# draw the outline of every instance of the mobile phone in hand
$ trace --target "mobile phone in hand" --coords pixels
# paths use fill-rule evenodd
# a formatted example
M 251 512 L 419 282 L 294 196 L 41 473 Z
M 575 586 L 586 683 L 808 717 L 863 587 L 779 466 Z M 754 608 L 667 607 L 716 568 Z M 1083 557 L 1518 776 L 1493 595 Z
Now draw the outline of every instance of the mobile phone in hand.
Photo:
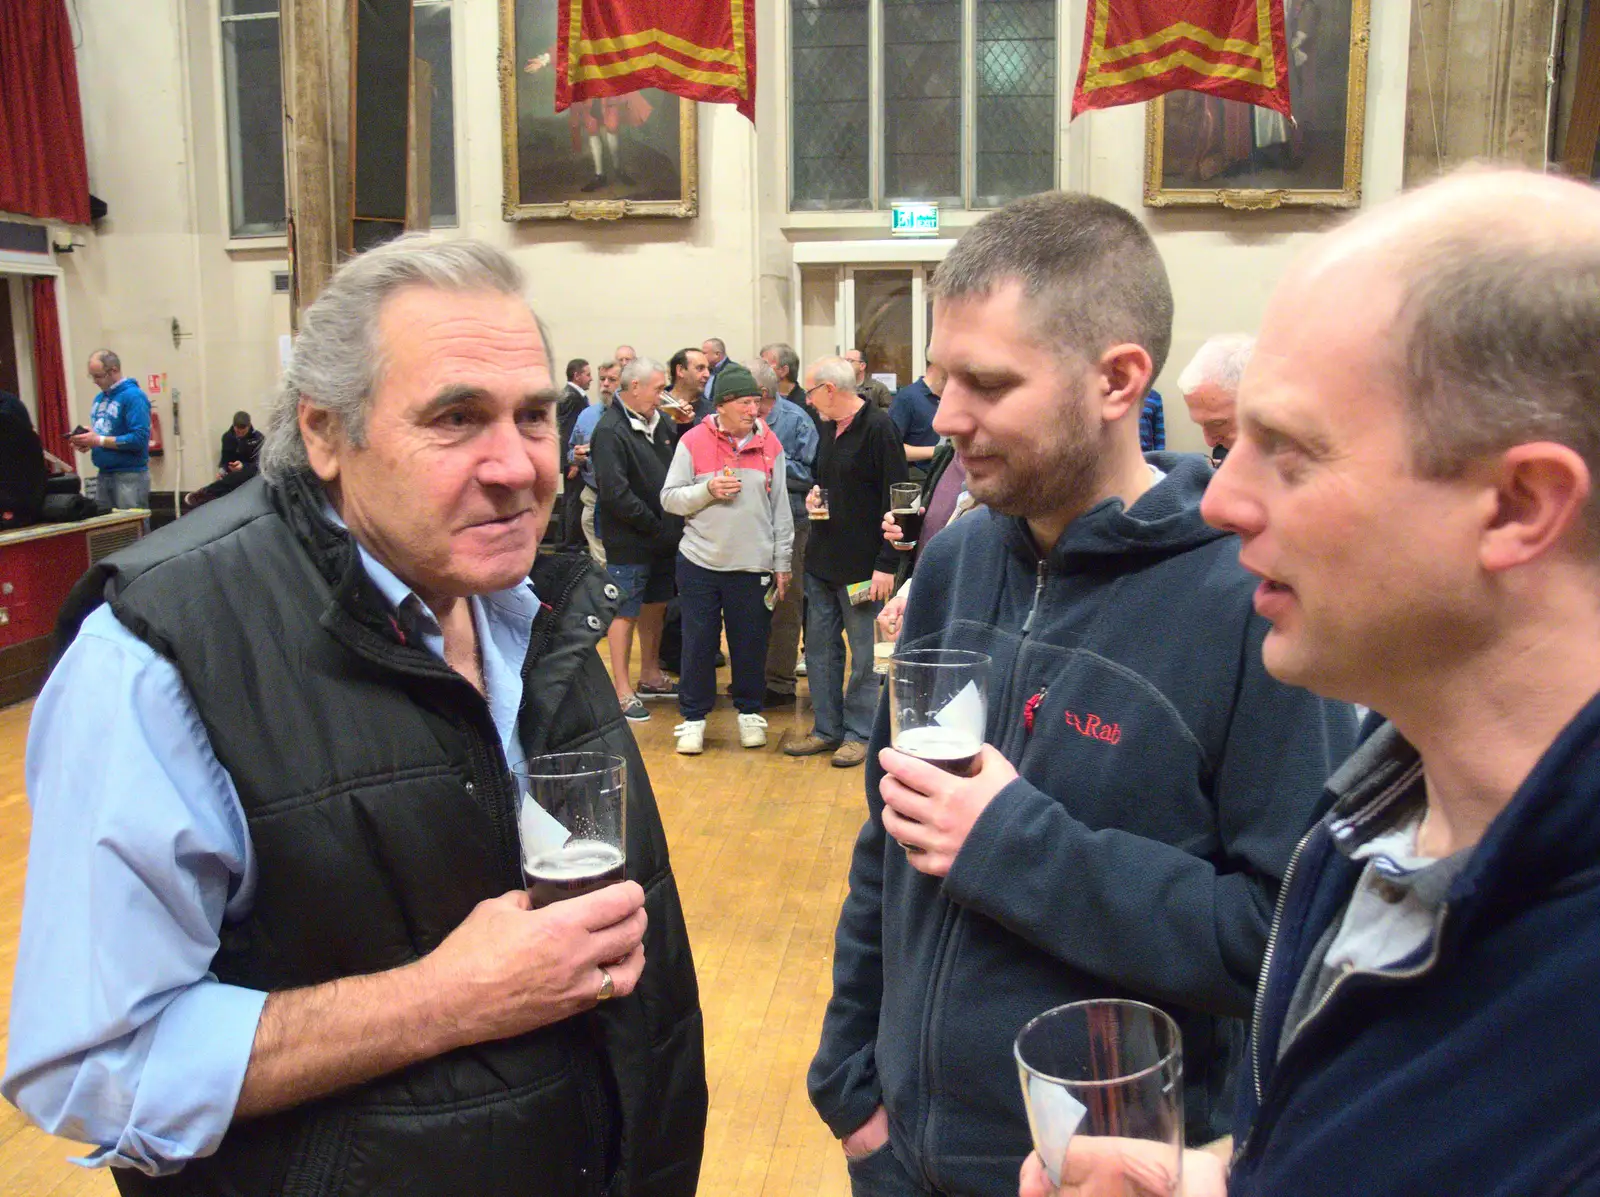
M 75 436 L 86 434 L 89 430 L 79 423 L 70 431 L 72 432 L 68 435 Z

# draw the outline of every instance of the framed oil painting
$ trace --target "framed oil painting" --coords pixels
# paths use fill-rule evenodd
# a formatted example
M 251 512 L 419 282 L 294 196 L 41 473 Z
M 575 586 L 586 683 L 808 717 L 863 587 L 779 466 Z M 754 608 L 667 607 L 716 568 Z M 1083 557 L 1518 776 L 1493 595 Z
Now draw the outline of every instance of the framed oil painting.
M 1348 208 L 1360 206 L 1370 0 L 1284 0 L 1293 118 L 1288 120 L 1272 110 L 1187 91 L 1169 93 L 1147 105 L 1145 203 L 1151 207 L 1206 206 L 1253 209 L 1301 206 Z
M 616 219 L 635 216 L 688 218 L 697 215 L 697 145 L 696 104 L 655 88 L 619 97 L 576 102 L 559 114 L 554 108 L 556 21 L 560 0 L 499 0 L 501 21 L 500 58 L 504 176 L 503 213 L 507 220 L 550 219 Z

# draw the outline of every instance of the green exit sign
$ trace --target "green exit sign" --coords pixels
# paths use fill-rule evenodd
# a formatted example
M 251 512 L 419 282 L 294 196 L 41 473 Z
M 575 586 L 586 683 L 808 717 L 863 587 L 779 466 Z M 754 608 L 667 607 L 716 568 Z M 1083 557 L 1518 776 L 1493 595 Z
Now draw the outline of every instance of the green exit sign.
M 895 203 L 891 205 L 892 219 L 892 234 L 904 236 L 929 236 L 938 234 L 940 226 L 939 206 L 935 203 Z

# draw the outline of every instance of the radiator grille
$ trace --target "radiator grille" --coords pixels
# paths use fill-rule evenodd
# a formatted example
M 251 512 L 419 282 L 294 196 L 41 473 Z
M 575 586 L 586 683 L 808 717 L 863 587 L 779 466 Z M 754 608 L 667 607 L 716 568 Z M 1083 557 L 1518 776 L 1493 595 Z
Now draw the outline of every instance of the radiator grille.
M 142 523 L 128 523 L 118 526 L 90 531 L 87 537 L 90 563 L 93 564 L 135 542 L 142 534 Z

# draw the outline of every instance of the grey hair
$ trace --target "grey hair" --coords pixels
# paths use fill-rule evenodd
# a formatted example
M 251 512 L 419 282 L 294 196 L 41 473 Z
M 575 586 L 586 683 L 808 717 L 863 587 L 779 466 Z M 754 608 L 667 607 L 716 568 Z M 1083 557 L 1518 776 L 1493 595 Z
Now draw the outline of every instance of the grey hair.
M 787 343 L 781 342 L 774 342 L 762 347 L 760 351 L 763 356 L 770 352 L 776 357 L 778 366 L 785 369 L 791 382 L 798 382 L 800 373 L 800 359 L 795 349 Z
M 855 367 L 850 361 L 840 356 L 828 356 L 820 359 L 812 364 L 808 373 L 816 384 L 829 383 L 840 389 L 853 392 L 856 386 Z
M 1012 281 L 1020 282 L 1044 343 L 1092 362 L 1112 345 L 1129 342 L 1142 346 L 1152 358 L 1152 379 L 1161 372 L 1170 348 L 1174 305 L 1167 272 L 1150 234 L 1133 214 L 1111 202 L 1081 193 L 1047 192 L 1017 200 L 983 218 L 962 236 L 933 274 L 933 297 L 946 300 L 986 296 Z
M 776 373 L 763 359 L 757 358 L 739 363 L 750 372 L 756 385 L 768 396 L 776 398 L 777 394 L 778 381 Z
M 1221 334 L 1209 338 L 1198 350 L 1179 376 L 1177 384 L 1180 393 L 1187 394 L 1208 383 L 1231 395 L 1237 395 L 1240 383 L 1255 346 L 1255 336 L 1248 334 Z
M 99 358 L 103 369 L 110 371 L 120 371 L 121 367 L 120 357 L 114 351 L 102 348 L 91 353 L 90 360 Z
M 720 337 L 707 337 L 702 344 L 710 344 L 716 347 L 717 352 L 725 356 L 727 351 L 725 342 Z
M 372 396 L 387 364 L 378 326 L 386 301 L 408 287 L 428 287 L 451 292 L 486 292 L 523 298 L 524 276 L 509 256 L 493 246 L 471 239 L 435 242 L 420 233 L 398 238 L 351 259 L 337 269 L 320 295 L 302 314 L 290 361 L 270 405 L 260 461 L 263 474 L 275 484 L 310 466 L 297 415 L 301 399 L 336 416 L 352 445 L 365 444 L 365 424 Z M 538 321 L 548 361 L 553 362 L 554 351 L 547 327 Z
M 618 388 L 619 392 L 636 381 L 647 381 L 654 373 L 661 373 L 665 379 L 667 371 L 664 365 L 652 358 L 641 356 L 635 358 L 624 367 L 619 376 Z

